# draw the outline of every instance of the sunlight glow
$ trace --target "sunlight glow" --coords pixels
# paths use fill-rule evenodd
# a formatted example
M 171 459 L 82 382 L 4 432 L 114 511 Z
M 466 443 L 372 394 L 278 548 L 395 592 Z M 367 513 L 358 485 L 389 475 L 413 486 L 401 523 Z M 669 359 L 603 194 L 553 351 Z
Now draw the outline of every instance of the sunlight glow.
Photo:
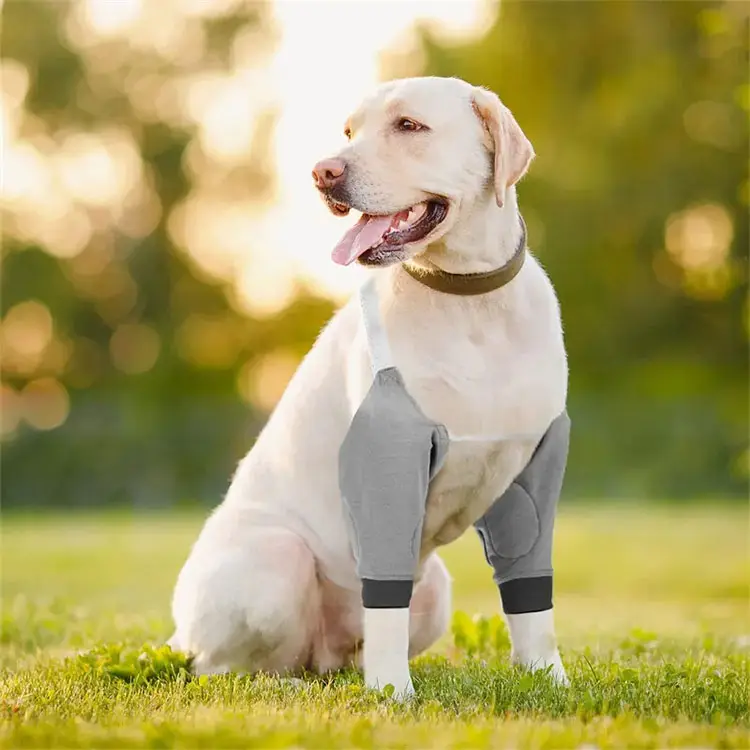
M 299 358 L 292 353 L 282 348 L 272 351 L 245 365 L 240 371 L 237 385 L 239 393 L 248 403 L 252 403 L 268 412 L 272 411 L 285 389 L 288 383 L 299 365 Z
M 141 15 L 142 0 L 119 0 L 113 3 L 109 0 L 86 0 L 82 5 L 82 11 L 88 24 L 98 35 L 102 36 L 119 33 L 123 30 L 132 27 Z
M 27 423 L 38 430 L 52 430 L 63 424 L 67 418 L 70 410 L 70 399 L 66 389 L 57 379 L 46 377 L 30 381 L 21 392 L 23 415 Z
M 731 243 L 734 237 L 734 229 L 731 217 L 726 208 L 718 204 L 704 204 L 690 207 L 669 217 L 665 229 L 665 244 L 667 253 L 682 272 L 681 282 L 686 293 L 692 297 L 705 300 L 722 299 L 731 287 L 735 270 L 730 258 Z
M 0 343 L 2 347 L 3 369 L 22 373 L 32 372 L 40 365 L 45 351 L 53 340 L 54 328 L 53 318 L 48 308 L 42 303 L 36 300 L 26 300 L 15 305 L 6 313 L 0 326 Z
M 122 371 L 129 374 L 139 374 L 149 371 L 155 364 L 159 356 L 161 345 L 160 338 L 156 330 L 150 326 L 143 324 L 123 324 L 116 329 L 110 340 L 110 355 L 115 366 Z
M 734 233 L 731 217 L 723 206 L 716 204 L 707 204 L 689 208 L 668 218 L 665 233 L 666 248 L 679 265 L 688 270 L 699 270 L 722 266 L 728 258 Z
M 315 192 L 310 174 L 315 163 L 341 147 L 343 121 L 365 92 L 381 79 L 381 62 L 391 54 L 416 66 L 414 24 L 425 23 L 438 35 L 455 39 L 474 35 L 491 22 L 494 5 L 483 0 L 412 1 L 280 0 L 262 7 L 272 21 L 241 28 L 228 51 L 228 65 L 206 59 L 209 41 L 201 18 L 220 18 L 246 0 L 171 0 L 152 4 L 141 0 L 77 0 L 65 15 L 60 35 L 80 54 L 93 95 L 120 90 L 145 122 L 163 122 L 191 133 L 181 164 L 192 187 L 170 211 L 167 230 L 199 275 L 224 285 L 234 308 L 259 317 L 275 314 L 292 300 L 301 278 L 318 292 L 340 298 L 348 295 L 361 276 L 361 269 L 336 266 L 329 257 L 334 244 L 354 219 L 334 219 Z M 63 260 L 79 292 L 96 299 L 99 313 L 114 324 L 133 309 L 134 299 L 122 270 L 114 267 L 93 281 L 75 270 L 75 261 L 95 243 L 95 254 L 104 254 L 114 227 L 135 240 L 155 230 L 163 210 L 150 165 L 143 161 L 137 133 L 115 125 L 91 131 L 59 130 L 23 109 L 33 72 L 15 60 L 3 60 L 0 81 L 0 126 L 2 138 L 0 200 L 5 233 Z M 138 69 L 129 64 L 133 46 L 164 64 Z M 122 366 L 130 338 L 124 334 L 115 340 L 113 355 Z M 278 120 L 270 138 L 264 126 L 278 113 Z

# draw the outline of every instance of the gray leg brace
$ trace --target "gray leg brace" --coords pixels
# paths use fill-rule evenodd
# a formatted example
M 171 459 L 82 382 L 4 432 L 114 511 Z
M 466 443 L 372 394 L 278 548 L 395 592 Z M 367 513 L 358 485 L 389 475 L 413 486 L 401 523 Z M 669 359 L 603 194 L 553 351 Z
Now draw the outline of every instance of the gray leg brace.
M 373 280 L 363 286 L 360 295 L 374 378 L 369 391 L 355 415 L 339 452 L 339 483 L 360 579 L 364 608 L 404 608 L 410 605 L 429 484 L 445 461 L 450 439 L 445 427 L 428 419 L 411 396 L 393 362 L 379 312 L 377 295 Z M 528 466 L 475 526 L 483 542 L 487 561 L 493 566 L 506 614 L 548 610 L 552 605 L 552 537 L 556 507 L 566 464 L 570 423 L 566 412 L 555 420 L 539 444 Z
M 367 608 L 401 608 L 409 606 L 419 556 L 422 528 L 429 483 L 443 464 L 450 440 L 445 429 L 427 419 L 406 390 L 399 371 L 394 366 L 378 371 L 367 395 L 354 417 L 339 454 L 339 482 L 356 559 L 358 576 L 362 582 L 363 605 Z
M 505 614 L 518 614 L 552 609 L 552 547 L 555 515 L 566 466 L 569 442 L 570 422 L 567 412 L 563 412 L 552 424 L 540 442 L 527 466 L 505 492 L 475 525 L 483 545 L 486 559 L 494 571 L 494 579 L 499 588 Z

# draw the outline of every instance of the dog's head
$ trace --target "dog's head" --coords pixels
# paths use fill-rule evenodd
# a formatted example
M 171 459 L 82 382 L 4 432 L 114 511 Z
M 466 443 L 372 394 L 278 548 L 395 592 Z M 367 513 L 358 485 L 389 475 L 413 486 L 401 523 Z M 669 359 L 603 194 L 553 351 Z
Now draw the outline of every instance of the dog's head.
M 506 191 L 524 175 L 535 152 L 510 112 L 493 93 L 455 78 L 426 77 L 397 80 L 382 85 L 357 108 L 343 127 L 348 143 L 339 153 L 318 163 L 312 172 L 315 184 L 333 213 L 345 216 L 352 207 L 363 215 L 344 236 L 333 252 L 333 260 L 345 265 L 358 260 L 361 264 L 383 266 L 403 261 L 422 252 L 430 244 L 447 235 L 455 225 L 461 212 L 467 212 L 492 189 L 499 207 L 504 204 Z

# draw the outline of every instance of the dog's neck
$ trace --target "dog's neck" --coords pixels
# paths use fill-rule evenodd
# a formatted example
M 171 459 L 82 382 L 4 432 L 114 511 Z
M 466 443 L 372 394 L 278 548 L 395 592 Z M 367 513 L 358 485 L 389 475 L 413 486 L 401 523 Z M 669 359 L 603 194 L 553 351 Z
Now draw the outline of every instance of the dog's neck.
M 420 265 L 420 257 L 445 271 L 457 274 L 465 274 L 491 271 L 501 267 L 511 259 L 517 250 L 523 231 L 519 218 L 515 187 L 507 189 L 503 208 L 498 207 L 494 193 L 488 190 L 480 196 L 471 208 L 461 210 L 462 215 L 446 235 L 432 245 L 419 257 L 413 259 L 414 265 Z

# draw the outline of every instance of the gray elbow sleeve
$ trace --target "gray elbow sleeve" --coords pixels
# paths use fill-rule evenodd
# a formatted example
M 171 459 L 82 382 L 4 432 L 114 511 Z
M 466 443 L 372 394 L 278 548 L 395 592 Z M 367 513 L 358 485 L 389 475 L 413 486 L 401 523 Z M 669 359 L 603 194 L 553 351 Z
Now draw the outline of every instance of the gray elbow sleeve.
M 554 523 L 565 471 L 569 445 L 570 421 L 566 411 L 554 420 L 537 447 L 529 463 L 506 491 L 475 524 L 488 562 L 493 568 L 495 581 L 499 588 L 505 612 L 509 614 L 546 610 L 552 608 L 552 556 Z
M 339 454 L 339 483 L 359 577 L 361 582 L 364 607 L 405 607 L 409 605 L 415 572 L 418 564 L 422 529 L 429 483 L 444 461 L 448 446 L 448 433 L 425 418 L 406 390 L 398 370 L 390 367 L 377 373 L 366 397 L 353 419 Z

